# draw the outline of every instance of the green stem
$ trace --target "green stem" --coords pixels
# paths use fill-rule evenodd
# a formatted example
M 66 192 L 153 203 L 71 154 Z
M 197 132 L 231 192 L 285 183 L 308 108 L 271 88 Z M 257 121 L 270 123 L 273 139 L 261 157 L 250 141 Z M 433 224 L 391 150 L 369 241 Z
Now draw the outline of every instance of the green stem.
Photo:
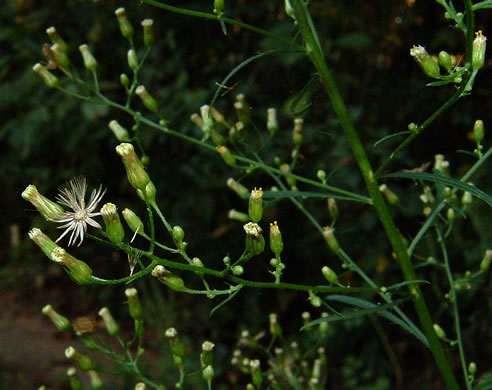
M 303 36 L 308 53 L 318 73 L 337 115 L 340 120 L 365 182 L 376 211 L 398 260 L 406 281 L 417 280 L 416 275 L 405 245 L 399 232 L 393 220 L 379 188 L 365 150 L 353 125 L 348 112 L 331 73 L 325 61 L 321 48 L 318 44 L 318 40 L 307 5 L 301 0 L 291 0 L 291 4 L 294 8 L 299 30 Z M 441 343 L 434 332 L 432 319 L 420 287 L 412 282 L 409 286 L 415 307 L 432 352 L 446 384 L 449 389 L 460 389 L 453 372 L 452 368 Z
M 457 297 L 456 291 L 454 287 L 454 282 L 450 265 L 446 246 L 445 242 L 445 238 L 440 230 L 436 226 L 436 230 L 438 241 L 440 244 L 444 262 L 446 273 L 450 287 L 450 292 L 449 299 L 453 308 L 453 313 L 455 325 L 455 329 L 461 364 L 466 384 L 467 390 L 472 390 L 471 382 L 468 376 L 467 368 L 462 339 L 460 322 L 458 306 Z

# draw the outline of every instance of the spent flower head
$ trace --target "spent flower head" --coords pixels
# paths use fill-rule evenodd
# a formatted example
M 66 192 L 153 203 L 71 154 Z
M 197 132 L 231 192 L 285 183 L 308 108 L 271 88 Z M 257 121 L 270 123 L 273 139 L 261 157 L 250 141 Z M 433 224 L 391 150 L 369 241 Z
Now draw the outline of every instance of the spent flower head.
M 71 180 L 65 185 L 60 187 L 60 193 L 57 197 L 58 202 L 72 209 L 74 211 L 65 211 L 63 215 L 55 219 L 55 222 L 65 224 L 59 227 L 61 229 L 66 229 L 56 241 L 57 242 L 70 232 L 69 246 L 75 243 L 76 240 L 80 240 L 78 246 L 83 242 L 84 236 L 87 230 L 87 224 L 100 229 L 101 225 L 92 218 L 102 214 L 99 212 L 93 212 L 104 195 L 106 190 L 100 186 L 98 190 L 93 190 L 90 197 L 88 204 L 86 204 L 85 199 L 87 188 L 86 178 L 81 176 Z

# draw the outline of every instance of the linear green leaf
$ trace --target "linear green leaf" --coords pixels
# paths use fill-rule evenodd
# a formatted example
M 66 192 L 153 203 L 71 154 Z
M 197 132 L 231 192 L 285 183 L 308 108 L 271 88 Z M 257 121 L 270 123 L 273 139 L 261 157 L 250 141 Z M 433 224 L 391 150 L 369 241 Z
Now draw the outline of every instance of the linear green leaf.
M 404 178 L 427 181 L 444 184 L 444 185 L 460 189 L 469 192 L 474 196 L 482 200 L 492 207 L 492 197 L 475 187 L 455 179 L 440 174 L 430 173 L 406 172 L 397 172 L 395 173 L 387 174 L 382 177 L 389 178 Z

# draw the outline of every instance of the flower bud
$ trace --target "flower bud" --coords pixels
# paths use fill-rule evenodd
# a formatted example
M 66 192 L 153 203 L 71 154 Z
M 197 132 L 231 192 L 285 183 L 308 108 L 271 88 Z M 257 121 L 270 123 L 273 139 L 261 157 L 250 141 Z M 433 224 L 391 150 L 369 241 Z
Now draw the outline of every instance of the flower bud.
M 234 107 L 239 121 L 245 124 L 249 123 L 251 120 L 251 109 L 245 99 L 245 95 L 241 93 L 236 96 L 237 101 L 234 103 Z
M 293 177 L 286 175 L 285 176 L 288 185 L 291 187 L 297 186 L 296 185 L 296 179 L 293 178 Z M 287 173 L 291 173 L 290 166 L 286 163 L 279 165 L 279 169 L 283 172 Z
M 81 285 L 88 283 L 90 279 L 92 274 L 92 270 L 87 264 L 82 261 L 77 259 L 69 254 L 62 247 L 57 247 L 52 250 L 51 256 L 52 260 L 63 265 L 66 272 L 68 273 L 72 280 Z
M 128 181 L 133 188 L 138 189 L 145 191 L 146 186 L 151 181 L 143 165 L 136 154 L 133 145 L 129 143 L 122 143 L 116 147 L 116 152 L 121 156 L 122 160 L 127 172 Z
M 144 317 L 144 310 L 139 298 L 137 290 L 134 288 L 129 288 L 125 290 L 125 295 L 127 296 L 128 300 L 129 309 L 130 315 L 134 320 L 142 320 Z
M 438 55 L 438 60 L 439 64 L 447 70 L 451 69 L 452 65 L 452 59 L 450 55 L 445 51 L 440 51 Z
M 172 233 L 173 237 L 176 241 L 180 242 L 184 239 L 185 233 L 181 226 L 174 226 L 172 229 Z
M 278 129 L 277 112 L 275 108 L 268 108 L 267 111 L 267 129 L 270 133 L 273 136 L 276 132 Z
M 283 245 L 282 236 L 278 226 L 277 221 L 273 221 L 275 222 L 270 224 L 270 248 L 277 258 L 281 256 L 280 255 L 283 249 Z
M 209 341 L 205 341 L 202 345 L 201 361 L 202 367 L 208 366 L 213 364 L 214 357 L 213 350 L 215 346 L 215 344 Z
M 244 269 L 241 265 L 237 265 L 232 267 L 231 271 L 233 275 L 238 276 L 242 275 L 244 273 Z
M 90 377 L 91 388 L 95 390 L 100 390 L 104 389 L 104 385 L 100 377 L 96 371 L 92 370 L 91 369 L 88 373 Z
M 214 370 L 212 365 L 207 365 L 209 366 L 204 367 L 202 373 L 203 378 L 208 382 L 209 382 L 213 379 L 214 375 Z
M 153 23 L 153 19 L 144 19 L 141 23 L 141 24 L 143 28 L 144 38 L 144 42 L 146 47 L 149 48 L 153 45 L 154 41 Z
M 327 200 L 328 210 L 331 217 L 333 221 L 337 221 L 335 220 L 337 219 L 339 214 L 339 210 L 335 199 L 333 198 L 328 198 Z
M 321 272 L 322 270 L 322 273 L 325 278 L 329 283 L 336 284 L 338 283 L 338 278 L 336 274 L 332 269 L 327 266 L 323 266 Z
M 92 360 L 89 356 L 82 354 L 78 352 L 71 346 L 65 350 L 65 355 L 67 358 L 75 361 L 77 365 L 80 370 L 85 371 L 94 370 L 95 366 Z
M 320 169 L 319 169 L 316 174 L 318 179 L 322 182 L 324 182 L 326 179 L 326 172 L 324 170 Z
M 57 77 L 50 72 L 47 68 L 39 63 L 37 63 L 33 66 L 33 70 L 40 75 L 43 80 L 47 86 L 51 88 L 55 88 L 59 86 L 59 81 Z
M 155 203 L 156 189 L 154 184 L 150 181 L 145 187 L 144 190 L 138 189 L 136 191 L 137 195 L 143 200 L 147 200 L 149 203 L 153 204 Z
M 331 250 L 335 251 L 336 253 L 339 249 L 339 245 L 337 240 L 334 234 L 334 230 L 329 226 L 327 226 L 323 228 L 323 235 Z
M 60 218 L 64 215 L 64 211 L 63 207 L 40 194 L 37 189 L 34 185 L 30 185 L 22 192 L 21 196 L 26 200 L 30 202 L 46 220 L 54 221 Z
M 83 57 L 84 65 L 88 71 L 95 71 L 97 67 L 97 62 L 95 58 L 91 52 L 87 44 L 83 44 L 79 46 L 79 49 Z
M 142 235 L 143 233 L 144 235 L 144 225 L 141 219 L 131 210 L 127 208 L 122 211 L 122 214 L 127 224 L 132 231 Z
M 51 305 L 47 305 L 43 307 L 42 312 L 45 315 L 49 317 L 58 330 L 62 331 L 67 332 L 71 331 L 72 328 L 69 319 L 58 313 L 53 309 Z
M 165 335 L 169 340 L 170 348 L 176 363 L 184 364 L 183 359 L 185 355 L 185 346 L 181 340 L 178 336 L 178 333 L 175 328 L 169 328 L 165 331 Z
M 245 213 L 240 212 L 234 209 L 230 209 L 228 214 L 228 218 L 233 220 L 237 220 L 237 221 L 246 223 L 247 222 L 250 220 L 249 216 Z
M 477 368 L 477 366 L 475 362 L 470 362 L 469 366 L 468 367 L 468 371 L 471 377 L 472 375 L 472 377 L 476 374 Z
M 436 323 L 434 323 L 433 328 L 434 326 L 434 330 L 438 338 L 444 340 L 446 339 L 446 335 L 443 329 Z
M 276 313 L 270 313 L 269 316 L 269 329 L 272 336 L 277 337 L 281 337 L 282 335 L 282 329 L 279 324 L 278 321 L 278 317 Z
M 100 212 L 103 217 L 105 224 L 106 230 L 106 234 L 110 241 L 116 244 L 121 244 L 124 238 L 125 234 L 115 205 L 111 203 L 107 203 L 101 208 Z
M 62 47 L 59 43 L 55 43 L 49 47 L 54 56 L 56 61 L 60 67 L 64 69 L 68 69 L 70 65 L 70 61 L 68 57 Z
M 185 285 L 183 279 L 174 274 L 167 270 L 161 265 L 157 265 L 153 270 L 151 274 L 158 279 L 158 280 L 172 289 L 176 291 L 181 291 L 185 290 Z
M 216 149 L 223 159 L 226 164 L 232 167 L 236 167 L 236 160 L 235 158 L 226 146 L 220 145 L 216 147 Z
M 41 249 L 46 256 L 51 259 L 51 255 L 54 249 L 58 247 L 56 243 L 54 242 L 38 228 L 32 228 L 28 234 L 30 239 L 34 241 Z
M 130 138 L 127 130 L 119 124 L 116 120 L 113 120 L 109 122 L 109 128 L 120 142 L 128 142 Z
M 214 12 L 218 14 L 221 14 L 223 12 L 224 4 L 224 0 L 214 0 Z
M 487 249 L 484 256 L 480 264 L 480 271 L 483 272 L 487 272 L 489 268 L 492 261 L 492 249 Z
M 227 186 L 235 192 L 239 197 L 244 198 L 249 195 L 249 190 L 244 186 L 236 181 L 232 178 L 227 179 Z
M 123 73 L 121 74 L 120 75 L 120 82 L 127 90 L 130 82 L 128 76 L 124 73 Z
M 123 37 L 124 37 L 131 42 L 132 42 L 133 37 L 134 33 L 134 30 L 126 15 L 125 9 L 122 6 L 115 11 L 115 14 L 117 17 L 120 29 L 121 32 Z
M 200 108 L 201 120 L 202 124 L 201 128 L 205 135 L 206 134 L 210 134 L 212 130 L 213 126 L 213 120 L 210 114 L 210 106 L 208 105 L 202 105 Z
M 249 365 L 250 365 L 251 373 L 252 380 L 257 389 L 260 389 L 263 381 L 263 377 L 262 374 L 260 361 L 257 359 L 251 359 Z
M 399 199 L 397 195 L 388 188 L 386 184 L 383 184 L 379 186 L 379 190 L 383 193 L 384 197 L 387 199 L 388 203 L 393 204 L 397 204 L 399 203 Z
M 66 43 L 57 32 L 55 27 L 51 26 L 46 31 L 52 42 L 59 45 L 62 51 L 66 53 L 68 49 L 68 47 Z
M 146 108 L 150 110 L 152 112 L 157 113 L 158 111 L 158 106 L 156 100 L 151 96 L 143 85 L 139 85 L 135 90 L 135 93 L 139 96 Z
M 451 223 L 455 220 L 456 216 L 456 214 L 453 208 L 449 208 L 447 211 L 447 219 L 449 223 Z
M 247 250 L 253 254 L 257 255 L 263 252 L 265 244 L 265 242 L 261 232 L 262 231 L 258 224 L 250 222 L 243 226 L 246 233 L 246 238 L 245 245 Z
M 67 370 L 67 375 L 69 378 L 71 390 L 83 390 L 83 386 L 81 381 L 78 375 L 77 376 L 76 368 L 74 367 L 69 367 Z
M 135 385 L 135 390 L 146 390 L 147 388 L 147 387 L 144 382 L 140 382 Z
M 481 29 L 475 33 L 477 35 L 473 41 L 472 56 L 472 67 L 474 71 L 478 70 L 483 66 L 485 57 L 486 45 L 486 38 L 487 37 L 483 36 Z
M 103 307 L 98 313 L 102 318 L 105 324 L 108 334 L 112 336 L 115 336 L 119 334 L 120 330 L 119 326 L 114 319 L 111 314 L 108 308 L 107 307 Z
M 483 121 L 481 120 L 476 120 L 474 124 L 473 131 L 473 135 L 474 139 L 478 145 L 481 144 L 481 143 L 484 138 L 484 128 Z
M 294 126 L 293 133 L 292 138 L 293 136 L 293 143 L 298 147 L 302 145 L 303 139 L 302 131 L 303 129 L 304 119 L 302 118 L 295 118 L 294 121 Z
M 315 294 L 311 291 L 309 291 L 309 297 L 308 299 L 313 307 L 320 307 L 322 304 L 322 300 Z
M 463 194 L 462 199 L 462 204 L 465 209 L 469 207 L 472 203 L 473 198 L 471 193 L 467 191 L 466 190 Z
M 329 329 L 329 325 L 328 321 L 321 321 L 319 325 L 319 329 L 322 336 L 326 337 L 328 333 Z M 321 318 L 325 318 L 328 317 L 328 313 L 324 312 L 321 314 Z
M 410 54 L 416 61 L 418 63 L 425 74 L 430 77 L 435 78 L 439 77 L 440 73 L 439 66 L 435 60 L 430 56 L 423 46 L 419 45 L 418 47 L 414 45 L 410 51 Z
M 256 189 L 256 186 L 251 192 L 249 200 L 249 204 L 248 213 L 250 218 L 252 222 L 256 223 L 260 221 L 262 217 L 263 207 L 262 203 L 263 197 L 263 193 L 262 188 Z
M 135 71 L 138 67 L 138 59 L 136 53 L 134 49 L 129 49 L 127 52 L 127 58 L 128 64 L 130 68 L 131 69 Z

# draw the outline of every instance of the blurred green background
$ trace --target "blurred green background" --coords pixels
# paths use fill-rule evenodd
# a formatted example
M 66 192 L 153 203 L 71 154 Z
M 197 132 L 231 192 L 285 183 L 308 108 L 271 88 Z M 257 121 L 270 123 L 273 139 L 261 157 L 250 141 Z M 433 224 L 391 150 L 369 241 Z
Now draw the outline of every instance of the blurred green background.
M 119 83 L 120 72 L 129 72 L 126 60 L 127 42 L 122 38 L 113 11 L 123 5 L 139 35 L 140 20 L 153 17 L 157 42 L 141 74 L 141 81 L 158 100 L 173 129 L 200 138 L 200 131 L 188 118 L 211 100 L 217 85 L 239 63 L 263 50 L 281 47 L 273 40 L 230 25 L 225 37 L 218 23 L 174 14 L 133 1 L 61 1 L 8 0 L 0 4 L 0 173 L 3 197 L 0 258 L 1 302 L 7 309 L 1 317 L 0 366 L 0 388 L 28 389 L 47 384 L 54 388 L 67 388 L 63 350 L 72 340 L 58 334 L 41 314 L 41 308 L 48 303 L 71 318 L 96 314 L 100 307 L 108 305 L 121 322 L 130 324 L 124 303 L 124 287 L 74 286 L 62 271 L 52 265 L 26 236 L 33 225 L 55 237 L 58 231 L 19 196 L 28 184 L 35 184 L 42 193 L 54 199 L 58 186 L 73 177 L 83 174 L 93 188 L 102 183 L 108 190 L 104 201 L 135 209 L 143 217 L 145 210 L 128 184 L 120 159 L 113 150 L 118 143 L 106 125 L 113 119 L 130 128 L 132 119 L 113 109 L 73 99 L 47 88 L 32 70 L 32 64 L 43 60 L 42 45 L 49 40 L 44 30 L 54 25 L 69 45 L 72 61 L 82 69 L 78 46 L 88 42 L 98 60 L 101 88 L 113 100 L 124 101 L 124 92 Z M 411 45 L 423 44 L 432 54 L 444 49 L 460 58 L 465 54 L 462 34 L 448 26 L 441 8 L 431 1 L 312 1 L 311 10 L 329 63 L 374 165 L 381 163 L 398 142 L 392 140 L 373 147 L 374 143 L 388 134 L 404 130 L 410 122 L 421 123 L 454 92 L 454 86 L 426 88 L 427 79 L 409 55 Z M 227 219 L 228 209 L 247 210 L 247 203 L 226 188 L 225 181 L 232 176 L 248 187 L 271 187 L 271 178 L 257 172 L 244 177 L 224 165 L 218 154 L 144 127 L 141 139 L 150 158 L 149 172 L 158 189 L 158 201 L 168 220 L 185 228 L 190 254 L 198 256 L 209 266 L 219 268 L 224 254 L 240 255 L 243 238 L 242 226 Z M 202 340 L 212 339 L 218 346 L 218 388 L 228 388 L 232 374 L 228 367 L 233 347 L 242 328 L 255 333 L 268 326 L 268 313 L 276 311 L 289 339 L 302 338 L 300 313 L 308 309 L 318 316 L 302 293 L 245 290 L 210 318 L 210 309 L 218 303 L 201 297 L 173 293 L 148 279 L 135 283 L 146 299 L 151 329 L 146 347 L 150 356 L 168 355 L 162 333 L 174 325 L 186 338 L 196 362 Z M 334 324 L 328 343 L 330 388 L 357 389 L 440 388 L 440 379 L 431 357 L 412 337 L 381 321 L 354 321 Z M 275 155 L 288 162 L 291 149 L 291 102 L 313 76 L 314 68 L 300 55 L 284 54 L 266 57 L 247 66 L 229 81 L 232 91 L 220 96 L 215 106 L 233 122 L 235 94 L 244 93 L 252 109 L 254 123 L 265 132 L 266 108 L 273 106 L 279 110 L 280 129 L 271 145 L 260 152 L 263 159 L 271 164 Z M 443 115 L 396 160 L 389 170 L 412 169 L 434 160 L 434 155 L 442 152 L 451 163 L 451 176 L 460 177 L 475 160 L 458 150 L 474 150 L 470 132 L 476 119 L 484 119 L 486 131 L 485 146 L 490 145 L 491 63 L 488 59 L 476 81 L 472 96 L 465 97 Z M 318 168 L 328 172 L 330 184 L 363 194 L 364 186 L 338 121 L 321 86 L 315 81 L 301 103 L 311 105 L 305 113 L 304 140 L 296 173 L 314 178 Z M 324 282 L 319 270 L 326 263 L 339 272 L 343 272 L 313 227 L 287 200 L 271 204 L 264 221 L 278 220 L 284 239 L 285 280 L 313 284 Z M 368 274 L 388 285 L 402 279 L 374 212 L 363 205 L 341 202 L 337 236 L 342 245 Z M 484 371 L 492 353 L 490 326 L 491 289 L 490 278 L 461 297 L 463 335 L 468 356 Z M 483 254 L 492 242 L 490 211 L 484 203 L 475 200 L 466 219 L 458 221 L 450 248 L 453 270 L 458 273 L 477 268 Z M 283 10 L 283 1 L 226 1 L 226 15 L 286 36 L 295 36 L 294 26 Z M 418 197 L 422 189 L 407 180 L 387 182 L 401 198 L 401 205 L 393 210 L 402 235 L 412 237 L 424 221 Z M 126 256 L 88 241 L 73 253 L 90 264 L 97 275 L 116 278 L 129 274 Z M 441 303 L 447 290 L 444 274 L 429 270 L 421 275 L 434 283 L 426 291 L 437 321 L 445 326 L 453 324 L 446 303 Z M 269 281 L 267 253 L 263 262 L 258 259 L 248 265 L 246 277 Z M 304 203 L 322 225 L 331 222 L 324 200 L 309 200 Z M 490 168 L 483 168 L 472 181 L 487 193 L 491 188 Z M 180 1 L 174 5 L 210 12 L 213 1 Z M 378 329 L 387 336 L 398 359 L 398 370 L 387 356 Z M 491 25 L 489 13 L 477 13 L 477 31 Z M 361 283 L 353 274 L 342 274 L 346 281 Z M 456 351 L 452 351 L 457 374 L 460 370 Z M 19 353 L 8 353 L 13 346 L 19 346 Z M 192 285 L 194 278 L 183 276 Z

